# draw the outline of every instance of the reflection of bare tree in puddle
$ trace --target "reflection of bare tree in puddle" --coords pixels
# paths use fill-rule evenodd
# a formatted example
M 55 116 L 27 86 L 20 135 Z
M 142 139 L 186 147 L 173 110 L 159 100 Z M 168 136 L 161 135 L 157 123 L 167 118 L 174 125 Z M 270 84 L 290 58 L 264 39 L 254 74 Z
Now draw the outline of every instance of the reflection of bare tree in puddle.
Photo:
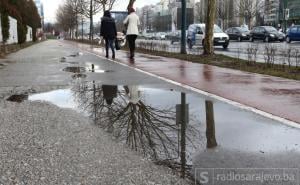
M 92 116 L 96 123 L 114 134 L 115 137 L 126 142 L 131 148 L 142 153 L 147 156 L 149 156 L 159 164 L 166 164 L 174 168 L 185 169 L 187 168 L 186 159 L 182 159 L 182 157 L 186 158 L 186 141 L 191 143 L 191 138 L 198 135 L 196 129 L 189 126 L 184 129 L 180 129 L 180 125 L 176 125 L 176 112 L 174 111 L 174 107 L 166 108 L 158 108 L 145 104 L 140 92 L 137 86 L 130 86 L 122 88 L 122 90 L 118 90 L 116 86 L 103 86 L 94 84 L 93 82 L 92 87 L 87 84 L 82 84 L 73 88 L 74 94 L 81 107 Z M 105 87 L 110 88 L 113 92 L 108 98 Z M 183 135 L 185 139 L 181 139 Z M 179 163 L 184 161 L 184 164 Z

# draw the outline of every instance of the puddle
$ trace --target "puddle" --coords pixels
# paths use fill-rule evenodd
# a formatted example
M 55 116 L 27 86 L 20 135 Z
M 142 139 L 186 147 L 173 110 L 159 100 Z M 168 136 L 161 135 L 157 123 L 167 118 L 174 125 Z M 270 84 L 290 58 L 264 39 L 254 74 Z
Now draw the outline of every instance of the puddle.
M 90 70 L 90 72 L 95 73 L 110 73 L 115 71 L 111 70 L 105 70 L 98 69 L 94 70 Z
M 86 68 L 82 67 L 67 67 L 62 70 L 66 72 L 77 73 L 82 73 L 86 71 Z
M 152 56 L 148 55 L 140 55 L 140 57 L 141 57 L 154 60 L 161 60 L 161 57 Z
M 283 83 L 287 81 L 284 79 L 277 79 L 265 77 L 261 79 L 261 82 L 264 83 Z
M 28 100 L 42 100 L 49 101 L 59 106 L 63 104 L 58 102 L 76 102 L 83 107 L 78 107 L 76 103 L 72 103 L 73 107 L 68 107 L 77 110 L 82 110 L 86 112 L 95 119 L 95 109 L 91 106 L 95 105 L 97 109 L 105 110 L 111 106 L 115 114 L 121 110 L 129 104 L 137 103 L 146 106 L 152 110 L 159 111 L 166 115 L 171 114 L 165 118 L 174 117 L 173 121 L 175 121 L 176 115 L 176 107 L 181 103 L 181 93 L 175 90 L 150 88 L 139 86 L 116 86 L 87 83 L 75 86 L 70 89 L 54 91 L 47 93 L 31 95 Z M 239 109 L 221 102 L 214 102 L 216 126 L 218 132 L 217 137 L 221 146 L 231 150 L 236 150 L 248 152 L 264 151 L 267 152 L 275 152 L 285 151 L 289 148 L 294 146 L 294 142 L 300 141 L 300 134 L 294 135 L 293 129 L 285 126 L 279 123 Z M 205 131 L 205 98 L 196 94 L 187 94 L 187 102 L 189 105 L 189 125 L 196 126 L 200 130 Z M 101 116 L 103 112 L 97 112 L 96 119 Z M 260 144 L 257 143 L 257 138 L 260 138 Z M 234 135 L 228 134 L 234 131 Z M 84 99 L 77 98 L 75 97 L 84 97 Z M 278 133 L 278 130 L 283 131 Z M 127 94 L 126 91 L 131 93 Z M 204 134 L 202 137 L 205 138 Z
M 111 70 L 103 70 L 98 66 L 92 66 L 91 68 L 87 67 L 82 67 L 76 66 L 78 67 L 67 67 L 62 70 L 66 72 L 76 73 L 72 75 L 72 78 L 75 79 L 79 79 L 86 78 L 87 76 L 86 74 L 82 74 L 86 72 L 93 73 L 110 73 L 115 71 Z
M 75 64 L 75 65 L 80 63 L 78 62 L 66 62 L 70 64 Z
M 28 95 L 26 94 L 22 94 L 18 95 L 13 95 L 6 99 L 8 101 L 20 103 L 28 99 Z
M 213 138 L 213 135 L 207 135 L 205 103 L 206 97 L 196 94 L 185 94 L 175 89 L 149 88 L 151 87 L 133 85 L 129 86 L 111 85 L 106 85 L 94 83 L 75 84 L 72 88 L 31 95 L 28 99 L 32 101 L 37 100 L 50 102 L 62 108 L 69 108 L 82 113 L 87 116 L 96 124 L 112 134 L 116 139 L 127 144 L 131 148 L 149 157 L 157 164 L 163 164 L 180 171 L 185 170 L 187 174 L 191 174 L 191 169 L 194 164 L 200 164 L 204 166 L 209 166 L 213 165 L 219 167 L 223 165 L 225 160 L 228 166 L 235 165 L 241 160 L 241 162 L 248 161 L 248 155 L 258 159 L 271 160 L 275 158 L 269 157 L 276 154 L 283 154 L 286 156 L 291 152 L 295 152 L 300 155 L 300 137 L 299 130 L 282 125 L 275 121 L 239 109 L 227 104 L 218 101 L 214 101 L 215 128 L 215 137 L 218 147 L 209 150 L 205 147 L 209 144 L 207 137 Z M 221 157 L 205 160 L 214 155 L 222 155 L 224 150 L 229 151 L 229 157 L 225 159 Z M 237 153 L 246 153 L 238 160 L 233 156 Z M 180 110 L 186 103 L 187 111 Z M 186 119 L 182 119 L 184 111 L 187 114 Z M 180 124 L 182 120 L 185 120 L 186 124 Z M 195 156 L 202 156 L 196 159 Z M 248 167 L 257 167 L 249 165 Z
M 4 67 L 8 66 L 9 63 L 13 63 L 12 62 L 5 60 L 4 61 L 3 60 L 1 64 L 0 62 L 0 69 L 2 68 L 6 68 Z
M 68 57 L 78 57 L 83 55 L 83 53 L 81 52 L 77 52 L 77 53 L 69 55 Z
M 60 57 L 60 62 L 63 63 L 64 63 L 68 60 L 64 57 L 62 57 L 61 59 Z
M 271 95 L 269 94 L 274 95 L 299 95 L 300 97 L 300 89 L 278 89 L 272 88 L 274 89 L 270 88 L 262 88 L 262 91 L 266 94 Z
M 231 84 L 251 84 L 255 82 L 255 81 L 252 77 L 251 75 L 235 75 L 227 73 L 226 73 L 222 75 L 221 76 L 222 80 L 223 78 L 224 83 Z
M 110 73 L 115 71 L 112 70 L 104 70 L 100 68 L 100 66 L 89 63 L 85 64 L 89 67 L 86 68 L 89 72 L 94 73 Z
M 75 108 L 78 106 L 73 98 L 69 98 L 72 97 L 72 92 L 70 89 L 67 89 L 63 90 L 57 90 L 49 92 L 38 94 L 29 95 L 28 100 L 33 101 L 46 101 L 51 103 L 59 107 L 64 108 L 68 108 L 78 110 L 80 109 Z
M 72 75 L 72 78 L 75 79 L 80 79 L 88 77 L 87 76 L 87 75 L 79 73 Z

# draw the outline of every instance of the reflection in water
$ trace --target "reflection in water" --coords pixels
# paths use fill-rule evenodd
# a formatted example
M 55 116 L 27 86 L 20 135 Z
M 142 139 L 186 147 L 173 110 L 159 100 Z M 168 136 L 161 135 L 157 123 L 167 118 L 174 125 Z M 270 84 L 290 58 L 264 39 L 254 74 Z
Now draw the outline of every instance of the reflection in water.
M 213 73 L 212 68 L 210 65 L 204 65 L 203 70 L 203 75 L 205 80 L 209 82 L 210 82 L 214 79 L 211 78 L 213 78 L 213 74 L 211 73 Z
M 207 144 L 207 148 L 213 148 L 217 146 L 217 143 L 215 133 L 215 124 L 214 117 L 213 102 L 211 101 L 207 101 L 205 102 L 206 108 L 206 130 Z
M 189 94 L 186 97 L 186 101 L 190 110 L 180 114 L 185 114 L 182 117 L 174 116 L 182 111 L 178 107 L 185 105 L 184 94 L 180 105 L 180 92 L 134 86 L 107 86 L 94 83 L 76 84 L 72 89 L 58 90 L 45 93 L 30 95 L 28 99 L 31 101 L 36 100 L 48 101 L 60 107 L 67 108 L 71 108 L 90 116 L 99 125 L 103 127 L 121 140 L 128 143 L 132 148 L 148 156 L 152 156 L 156 164 L 165 165 L 175 169 L 183 175 L 189 175 L 185 169 L 190 169 L 192 163 L 195 170 L 196 168 L 225 167 L 270 167 L 270 165 L 276 167 L 294 167 L 298 168 L 299 154 L 300 149 L 299 145 L 300 137 L 298 129 L 286 127 L 279 123 L 253 114 L 216 101 L 214 101 L 215 115 L 211 114 L 215 121 L 215 127 L 206 127 L 205 122 L 205 97 L 202 98 L 197 95 Z M 205 145 L 209 145 L 210 138 L 212 138 L 211 143 L 217 144 L 216 138 L 219 144 L 216 148 L 207 150 Z M 187 116 L 187 125 L 179 124 L 184 121 L 184 116 Z M 214 136 L 214 129 L 218 133 Z M 206 129 L 210 134 L 206 135 Z M 185 141 L 180 138 L 187 138 Z M 201 131 L 193 130 L 196 128 Z M 196 173 L 194 177 L 198 177 Z
M 113 85 L 102 85 L 103 97 L 106 101 L 107 106 L 108 105 L 112 105 L 113 101 L 113 99 L 117 97 L 118 87 L 119 86 Z
M 173 168 L 180 170 L 182 177 L 186 176 L 186 169 L 190 169 L 190 167 L 187 163 L 186 148 L 187 147 L 186 140 L 193 147 L 192 141 L 200 135 L 195 128 L 185 123 L 186 109 L 182 108 L 181 111 L 181 125 L 176 125 L 176 118 L 175 105 L 172 107 L 159 108 L 146 104 L 141 91 L 140 91 L 138 86 L 128 86 L 100 85 L 93 82 L 91 87 L 89 84 L 81 84 L 74 86 L 72 90 L 81 107 L 94 119 L 95 123 L 106 129 L 108 132 L 112 132 L 115 137 L 125 142 L 133 149 L 142 153 L 146 156 L 150 157 L 158 164 L 167 164 Z M 185 108 L 185 94 L 182 94 L 182 99 L 181 106 Z
M 181 93 L 181 102 L 180 109 L 181 118 L 180 122 L 181 128 L 181 135 L 180 140 L 181 140 L 180 144 L 181 148 L 181 177 L 185 177 L 185 173 L 186 155 L 186 130 L 187 126 L 186 117 L 186 95 L 185 93 Z

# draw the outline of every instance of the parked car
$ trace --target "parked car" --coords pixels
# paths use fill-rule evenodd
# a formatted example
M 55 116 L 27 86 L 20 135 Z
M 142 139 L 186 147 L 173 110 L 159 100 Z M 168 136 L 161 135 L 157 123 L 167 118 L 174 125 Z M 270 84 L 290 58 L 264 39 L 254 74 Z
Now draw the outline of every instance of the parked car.
M 154 38 L 154 37 L 153 33 L 143 33 L 141 37 L 144 39 L 149 40 L 155 39 Z
M 205 30 L 205 24 L 191 24 L 188 29 L 187 38 L 187 42 L 188 46 L 190 49 L 195 45 L 202 45 L 204 44 Z M 228 48 L 229 42 L 229 37 L 227 34 L 223 32 L 221 28 L 216 25 L 214 25 L 214 35 L 213 33 L 214 46 L 223 46 L 224 49 Z
M 101 41 L 101 37 L 97 35 L 94 35 L 93 38 L 95 41 L 100 42 Z
M 172 32 L 169 33 L 166 37 L 166 39 L 171 41 L 171 44 L 174 44 L 176 42 L 180 42 L 181 38 L 181 32 L 179 29 L 178 31 Z
M 229 28 L 224 32 L 227 33 L 229 36 L 230 40 L 236 40 L 240 42 L 244 40 L 249 40 L 250 38 L 250 32 L 247 28 L 241 27 L 231 27 L 233 28 Z
M 263 40 L 264 42 L 277 41 L 283 42 L 285 38 L 285 35 L 281 32 L 277 31 L 276 28 L 275 28 L 271 26 L 260 26 L 252 29 L 250 33 L 250 41 L 253 42 L 255 40 Z
M 158 40 L 165 40 L 166 38 L 166 34 L 167 33 L 159 32 L 155 34 L 155 39 Z
M 287 33 L 286 37 L 286 41 L 289 43 L 291 43 L 293 41 L 300 41 L 300 25 L 297 25 L 290 27 Z

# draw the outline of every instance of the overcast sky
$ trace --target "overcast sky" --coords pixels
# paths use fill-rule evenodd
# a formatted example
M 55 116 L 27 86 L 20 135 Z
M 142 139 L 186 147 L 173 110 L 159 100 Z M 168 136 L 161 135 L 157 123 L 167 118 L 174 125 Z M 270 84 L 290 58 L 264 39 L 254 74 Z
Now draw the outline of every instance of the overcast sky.
M 57 9 L 59 5 L 63 4 L 64 0 L 42 0 L 44 6 L 45 22 L 54 22 L 55 20 L 55 14 Z M 115 10 L 123 11 L 127 9 L 126 8 L 128 4 L 128 0 L 118 0 L 118 1 L 115 6 L 114 9 Z M 155 4 L 161 1 L 159 0 L 137 0 L 135 4 L 135 7 L 141 7 L 148 4 Z

